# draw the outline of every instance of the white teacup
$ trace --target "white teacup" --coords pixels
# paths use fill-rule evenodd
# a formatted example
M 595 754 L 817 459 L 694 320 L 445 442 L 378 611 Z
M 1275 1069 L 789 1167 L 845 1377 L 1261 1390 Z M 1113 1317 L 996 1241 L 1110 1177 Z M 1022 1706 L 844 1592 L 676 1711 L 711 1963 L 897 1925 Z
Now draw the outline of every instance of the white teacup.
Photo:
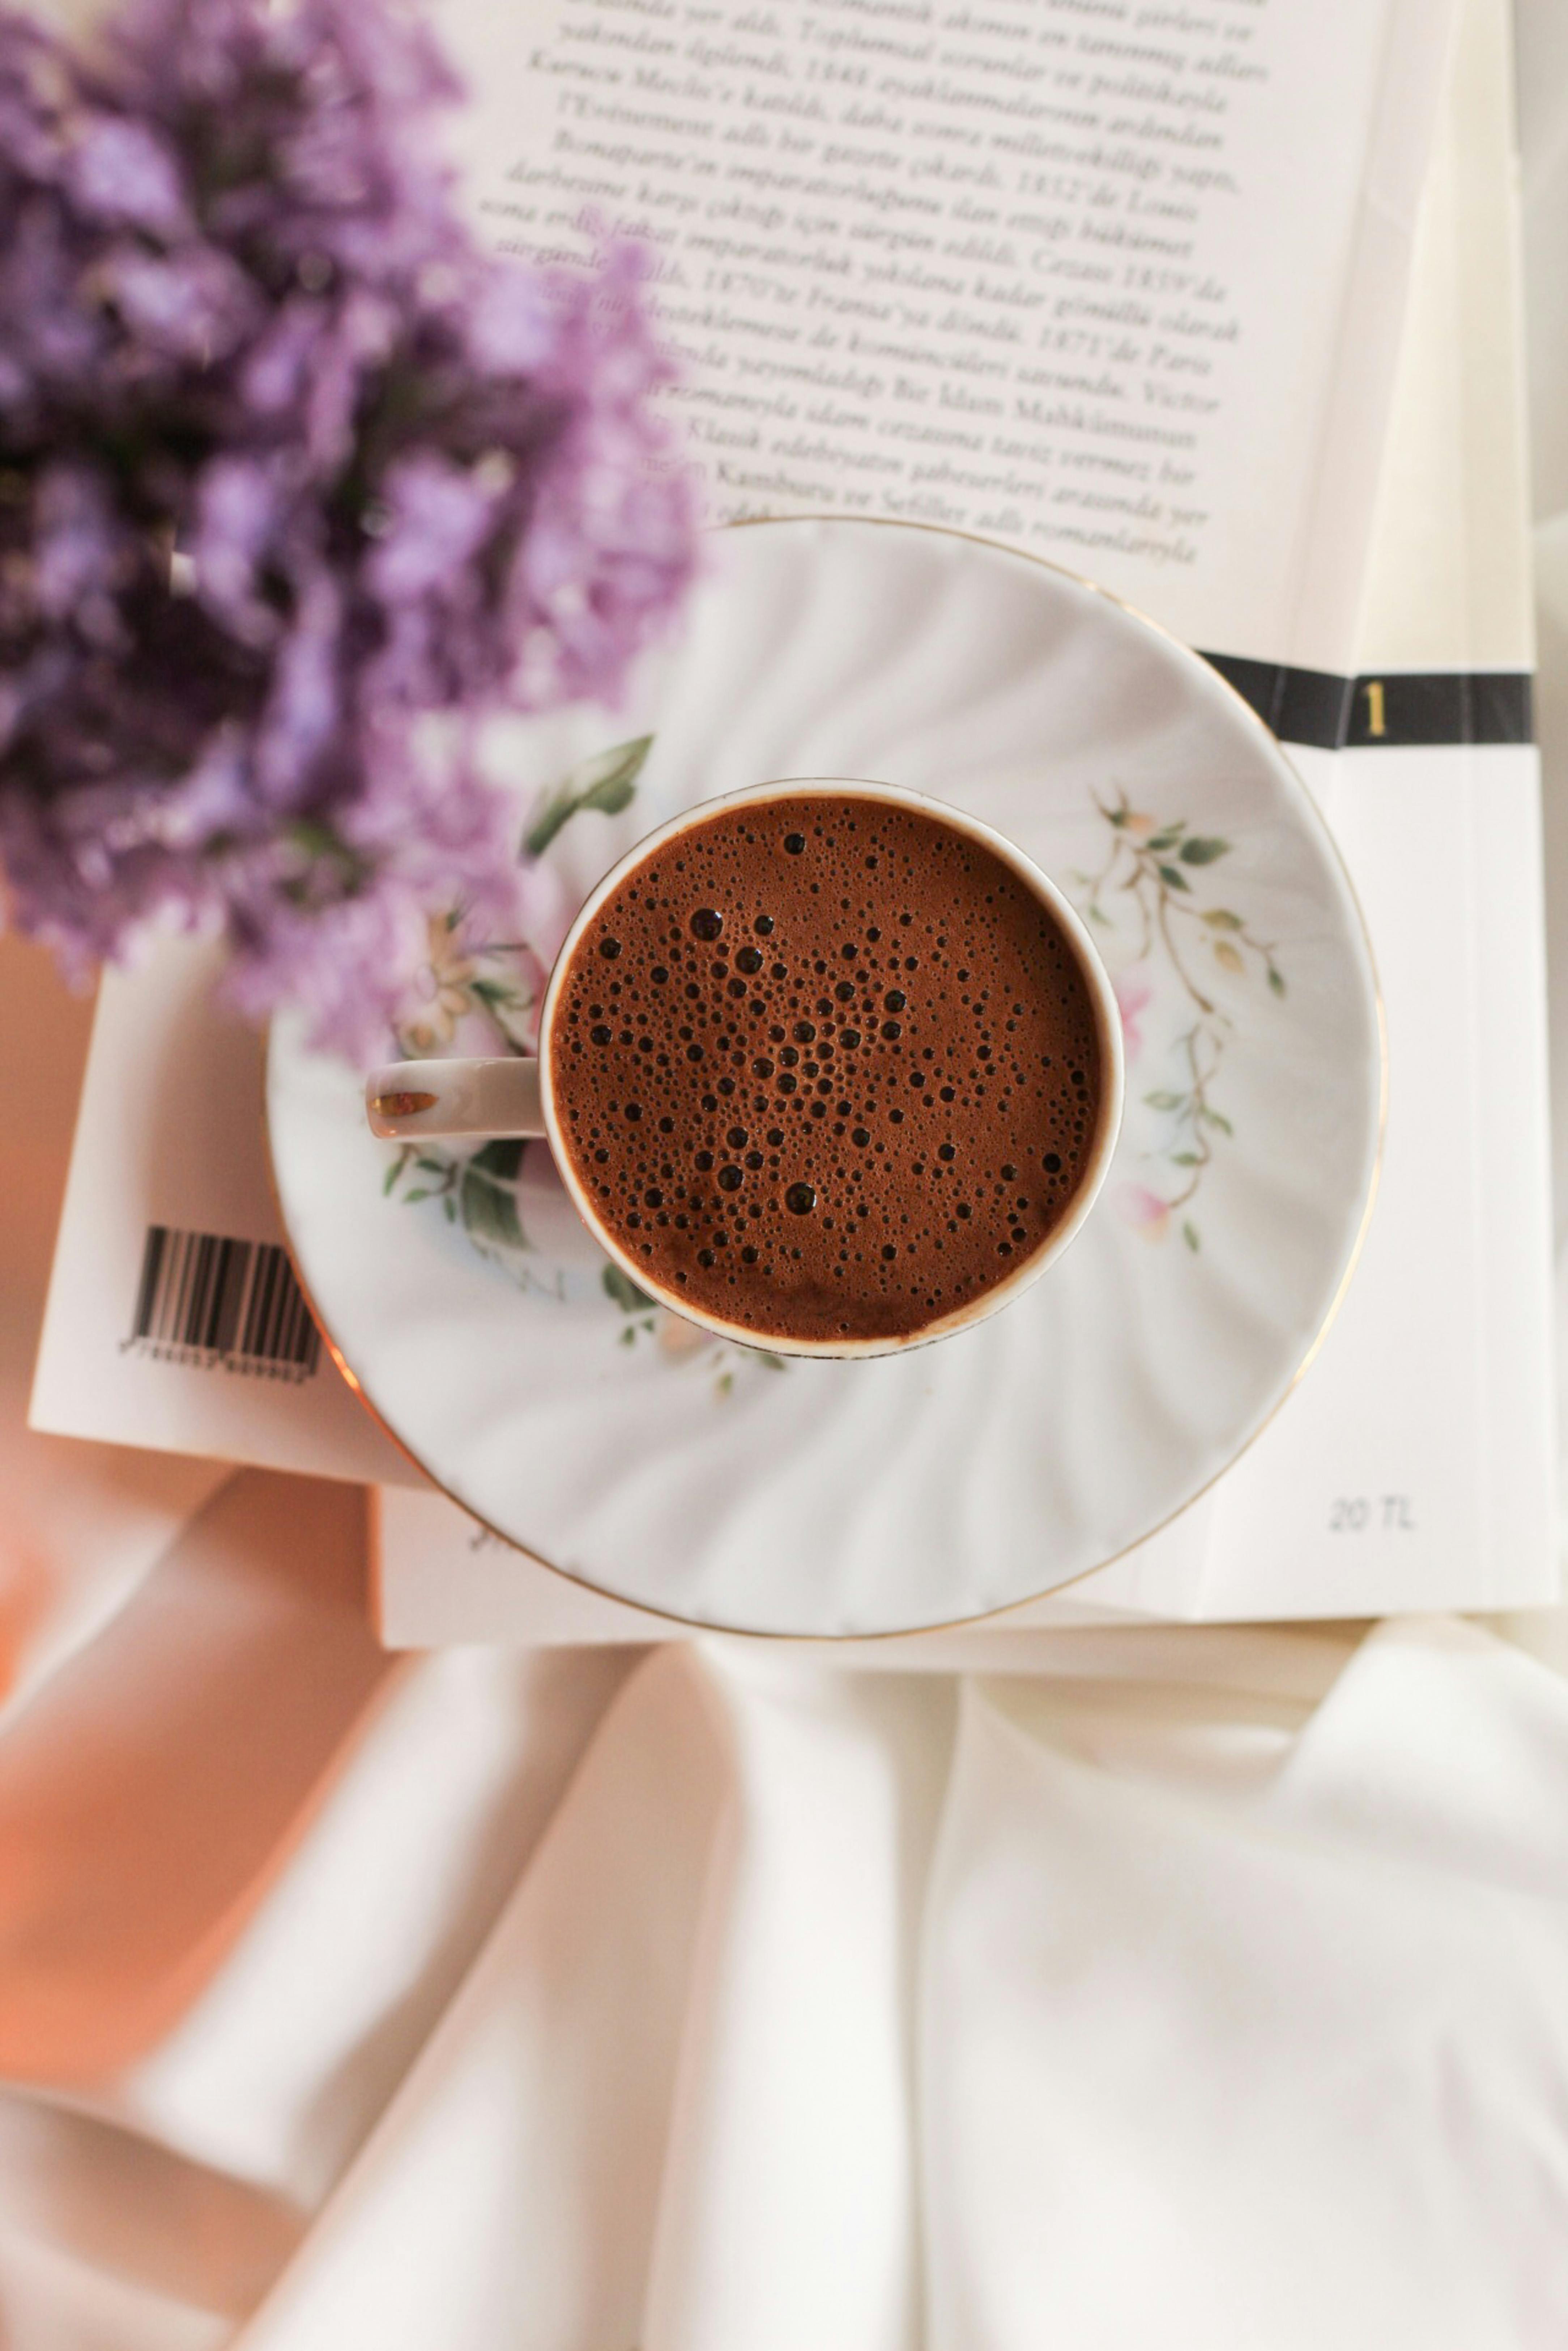
M 858 779 L 776 780 L 695 805 L 642 839 L 600 882 L 579 913 L 557 956 L 541 1008 L 537 1057 L 407 1061 L 379 1066 L 366 1079 L 365 1098 L 370 1126 L 379 1137 L 415 1141 L 442 1136 L 548 1138 L 561 1178 L 579 1215 L 599 1247 L 643 1290 L 676 1314 L 726 1340 L 783 1353 L 850 1357 L 894 1353 L 967 1329 L 1008 1304 L 1059 1259 L 1090 1213 L 1110 1162 L 1121 1123 L 1124 1085 L 1121 1020 L 1111 984 L 1088 931 L 1060 889 L 1015 846 L 988 825 L 922 794 Z M 723 809 L 730 810 L 814 796 L 847 795 L 910 810 L 986 849 L 1011 871 L 1045 908 L 1074 957 L 1092 1008 L 1100 1058 L 1100 1088 L 1093 1125 L 1082 1157 L 1077 1186 L 1062 1214 L 1030 1253 L 972 1301 L 911 1332 L 890 1337 L 810 1339 L 731 1322 L 664 1286 L 601 1219 L 563 1143 L 553 1078 L 563 983 L 583 933 L 629 874 Z

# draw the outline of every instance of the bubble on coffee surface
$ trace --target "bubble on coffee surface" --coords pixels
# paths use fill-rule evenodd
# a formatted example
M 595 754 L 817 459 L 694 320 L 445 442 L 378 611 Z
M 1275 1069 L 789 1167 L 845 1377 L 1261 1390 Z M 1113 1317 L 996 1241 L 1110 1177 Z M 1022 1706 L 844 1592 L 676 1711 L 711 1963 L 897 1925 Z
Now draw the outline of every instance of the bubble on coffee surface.
M 1094 1138 L 1102 1078 L 1093 1007 L 1075 954 L 1049 910 L 1000 858 L 934 817 L 848 792 L 721 810 L 635 866 L 586 927 L 560 986 L 552 1084 L 574 1172 L 606 1228 L 654 1289 L 758 1335 L 821 1342 L 910 1336 L 967 1308 L 1030 1259 L 1071 1206 Z

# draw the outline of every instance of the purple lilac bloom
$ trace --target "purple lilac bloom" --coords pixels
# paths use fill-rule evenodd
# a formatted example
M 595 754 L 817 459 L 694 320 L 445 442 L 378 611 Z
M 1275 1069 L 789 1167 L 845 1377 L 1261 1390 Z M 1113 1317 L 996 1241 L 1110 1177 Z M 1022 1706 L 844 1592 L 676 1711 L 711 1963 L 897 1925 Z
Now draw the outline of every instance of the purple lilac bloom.
M 158 918 L 223 932 L 232 950 L 231 992 L 257 1017 L 287 999 L 308 1003 L 322 1041 L 374 1050 L 421 953 L 427 912 L 455 900 L 505 931 L 516 883 L 506 803 L 485 781 L 474 746 L 485 713 L 614 694 L 632 657 L 672 611 L 694 565 L 693 501 L 650 403 L 670 371 L 650 330 L 634 249 L 612 248 L 593 277 L 531 268 L 486 256 L 460 221 L 429 124 L 455 84 L 425 32 L 368 0 L 138 0 L 108 28 L 90 65 L 26 16 L 0 8 L 0 844 L 14 917 L 78 969 L 123 952 Z

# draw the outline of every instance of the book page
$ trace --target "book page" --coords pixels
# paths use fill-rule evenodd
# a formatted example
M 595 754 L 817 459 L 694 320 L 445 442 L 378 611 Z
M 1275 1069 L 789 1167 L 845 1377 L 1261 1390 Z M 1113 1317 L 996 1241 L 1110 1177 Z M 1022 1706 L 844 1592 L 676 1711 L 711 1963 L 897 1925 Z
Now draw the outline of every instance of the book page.
M 481 228 L 503 250 L 573 258 L 585 251 L 584 214 L 656 247 L 660 317 L 686 369 L 672 398 L 716 518 L 811 511 L 939 524 L 1005 540 L 1096 578 L 1201 648 L 1335 671 L 1347 667 L 1406 290 L 1409 248 L 1446 54 L 1449 0 L 543 0 L 499 10 L 488 0 L 442 0 L 438 18 L 472 85 L 460 152 Z
M 1380 1195 L 1359 1268 L 1317 1362 L 1278 1417 L 1217 1489 L 1197 1615 L 1216 1619 L 1521 1605 L 1556 1598 L 1552 1339 L 1538 760 L 1532 746 L 1410 747 L 1294 755 L 1314 780 L 1356 879 L 1377 953 L 1389 1039 L 1390 1095 Z

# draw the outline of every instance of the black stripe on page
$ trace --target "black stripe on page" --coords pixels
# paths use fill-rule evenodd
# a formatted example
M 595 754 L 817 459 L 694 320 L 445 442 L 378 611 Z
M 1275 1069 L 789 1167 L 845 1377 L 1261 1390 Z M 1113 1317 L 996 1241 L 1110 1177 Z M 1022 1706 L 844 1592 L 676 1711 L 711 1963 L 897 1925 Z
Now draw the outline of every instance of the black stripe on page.
M 132 1340 L 144 1340 L 151 1336 L 154 1306 L 160 1293 L 160 1285 L 170 1237 L 167 1228 L 153 1226 L 149 1228 L 145 1238 L 142 1265 L 131 1334 Z
M 1534 740 L 1531 676 L 1525 672 L 1387 672 L 1351 677 L 1206 652 L 1201 656 L 1220 673 L 1282 741 L 1327 749 L 1529 744 Z

